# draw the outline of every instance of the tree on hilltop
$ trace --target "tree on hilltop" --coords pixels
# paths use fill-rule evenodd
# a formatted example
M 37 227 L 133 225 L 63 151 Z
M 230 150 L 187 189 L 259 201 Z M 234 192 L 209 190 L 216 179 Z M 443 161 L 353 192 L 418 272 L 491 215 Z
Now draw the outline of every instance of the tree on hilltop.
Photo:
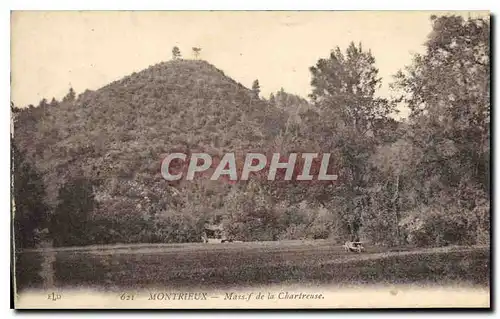
M 48 207 L 45 202 L 45 186 L 41 175 L 31 163 L 27 160 L 24 152 L 19 149 L 15 143 L 11 139 L 11 155 L 12 177 L 13 181 L 12 190 L 14 205 L 14 216 L 13 221 L 14 225 L 15 245 L 16 249 L 29 248 L 35 247 L 36 242 L 35 235 L 36 231 L 42 229 L 46 220 L 48 211 Z
M 172 50 L 172 56 L 173 60 L 176 60 L 181 58 L 181 54 L 180 49 L 176 46 L 174 46 Z
M 193 54 L 196 60 L 198 58 L 201 50 L 201 48 L 197 47 L 193 47 L 192 50 L 193 50 Z
M 75 100 L 76 96 L 76 94 L 73 88 L 71 86 L 68 93 L 63 99 L 63 102 L 73 102 Z
M 260 87 L 259 82 L 257 79 L 253 82 L 252 87 L 252 91 L 255 96 L 258 97 L 260 93 Z

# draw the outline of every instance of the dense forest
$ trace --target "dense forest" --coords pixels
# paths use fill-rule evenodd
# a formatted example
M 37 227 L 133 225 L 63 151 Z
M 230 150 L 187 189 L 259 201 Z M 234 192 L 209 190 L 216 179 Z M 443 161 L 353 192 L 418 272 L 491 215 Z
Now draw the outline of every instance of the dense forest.
M 88 90 L 78 95 L 71 89 L 61 101 L 44 99 L 36 106 L 11 106 L 14 128 L 12 137 L 13 219 L 16 249 L 35 247 L 43 237 L 52 240 L 54 246 L 66 246 L 117 243 L 199 242 L 205 222 L 222 222 L 230 235 L 239 240 L 328 239 L 337 242 L 357 238 L 378 245 L 402 245 L 425 246 L 488 244 L 490 237 L 490 23 L 488 19 L 466 19 L 455 16 L 434 16 L 430 18 L 433 28 L 425 42 L 425 52 L 414 56 L 411 65 L 403 66 L 393 79 L 385 79 L 398 94 L 394 99 L 380 98 L 378 94 L 381 84 L 375 58 L 361 43 L 352 43 L 346 48 L 335 48 L 311 68 L 311 95 L 306 98 L 288 93 L 283 89 L 267 97 L 261 97 L 258 80 L 248 89 L 202 59 L 183 59 L 178 48 L 173 50 L 171 60 L 157 64 L 93 91 Z M 256 176 L 245 182 L 230 183 L 200 178 L 190 181 L 169 182 L 161 177 L 161 160 L 171 152 L 204 152 L 216 157 L 230 151 L 242 156 L 249 152 L 288 154 L 294 152 L 330 153 L 340 179 L 334 183 L 312 182 L 267 181 Z M 396 121 L 393 116 L 400 105 L 411 109 L 408 118 Z

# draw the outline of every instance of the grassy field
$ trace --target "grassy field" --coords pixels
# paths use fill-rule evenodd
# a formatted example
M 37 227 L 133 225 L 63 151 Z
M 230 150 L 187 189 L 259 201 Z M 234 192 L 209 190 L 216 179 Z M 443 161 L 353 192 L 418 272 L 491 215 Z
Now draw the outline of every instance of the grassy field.
M 489 287 L 490 247 L 452 247 L 425 249 L 386 249 L 368 246 L 365 253 L 345 253 L 340 246 L 321 240 L 315 241 L 295 241 L 205 244 L 113 245 L 24 251 L 17 257 L 17 286 L 19 290 L 52 286 L 63 288 L 76 287 L 109 290 L 132 288 L 170 288 L 175 289 L 218 288 L 301 283 L 311 285 L 323 284 L 345 286 L 373 284 L 455 285 Z

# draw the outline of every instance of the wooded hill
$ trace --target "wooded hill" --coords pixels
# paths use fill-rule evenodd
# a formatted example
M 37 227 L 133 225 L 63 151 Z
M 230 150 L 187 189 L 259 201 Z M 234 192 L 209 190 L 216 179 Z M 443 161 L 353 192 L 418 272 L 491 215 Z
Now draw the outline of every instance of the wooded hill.
M 13 150 L 15 217 L 17 248 L 36 245 L 38 230 L 46 228 L 56 246 L 110 243 L 199 241 L 205 221 L 223 222 L 234 237 L 241 240 L 268 240 L 310 238 L 330 238 L 338 241 L 359 238 L 380 244 L 399 245 L 433 245 L 485 243 L 489 241 L 490 99 L 489 21 L 448 16 L 431 18 L 433 29 L 426 42 L 426 54 L 414 56 L 411 66 L 402 66 L 392 83 L 401 98 L 392 100 L 375 97 L 381 83 L 374 57 L 368 49 L 353 43 L 346 49 L 337 48 L 310 68 L 312 75 L 312 92 L 308 100 L 281 90 L 267 99 L 260 96 L 257 88 L 247 89 L 206 61 L 175 59 L 157 64 L 93 91 L 86 91 L 77 96 L 72 89 L 62 101 L 42 100 L 39 105 L 20 108 L 11 105 L 14 122 Z M 285 155 L 291 152 L 330 152 L 340 178 L 336 184 L 275 182 L 255 178 L 245 184 L 199 179 L 193 182 L 168 182 L 161 177 L 160 168 L 162 157 L 171 152 L 205 152 L 219 157 L 225 153 L 276 152 Z M 411 108 L 410 118 L 398 123 L 391 116 L 399 103 Z

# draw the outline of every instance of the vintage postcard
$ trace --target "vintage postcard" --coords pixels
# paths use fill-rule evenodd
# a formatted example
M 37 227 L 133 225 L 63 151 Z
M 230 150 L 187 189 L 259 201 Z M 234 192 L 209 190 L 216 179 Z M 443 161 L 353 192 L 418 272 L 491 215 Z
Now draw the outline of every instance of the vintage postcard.
M 319 308 L 323 309 L 430 308 L 490 308 L 490 175 L 490 12 L 478 11 L 12 11 L 11 18 L 12 283 L 15 309 L 252 309 Z

